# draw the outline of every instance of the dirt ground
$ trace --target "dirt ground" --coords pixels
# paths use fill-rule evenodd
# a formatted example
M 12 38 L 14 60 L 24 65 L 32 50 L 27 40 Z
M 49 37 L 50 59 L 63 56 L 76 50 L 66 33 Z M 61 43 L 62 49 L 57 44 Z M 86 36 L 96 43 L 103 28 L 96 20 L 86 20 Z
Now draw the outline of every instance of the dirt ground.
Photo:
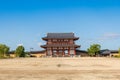
M 0 62 L 0 80 L 120 80 L 120 59 L 114 58 L 91 58 L 87 57 L 83 58 L 79 57 L 81 58 L 25 58 L 7 59 L 1 59 Z

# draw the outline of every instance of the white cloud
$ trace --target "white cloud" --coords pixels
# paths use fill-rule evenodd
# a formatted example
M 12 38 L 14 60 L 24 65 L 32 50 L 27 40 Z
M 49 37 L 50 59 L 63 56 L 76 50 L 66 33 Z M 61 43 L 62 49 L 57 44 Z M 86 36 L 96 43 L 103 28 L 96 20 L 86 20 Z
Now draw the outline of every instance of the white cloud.
M 40 46 L 40 45 L 44 45 L 46 43 L 40 42 L 36 43 Z
M 96 39 L 89 39 L 85 41 L 87 44 L 95 44 L 99 43 L 99 44 L 103 41 Z
M 106 33 L 104 34 L 100 37 L 92 39 L 86 39 L 85 42 L 88 43 L 92 44 L 95 43 L 101 43 L 105 41 L 112 40 L 114 40 L 120 38 L 120 34 L 116 33 Z
M 16 46 L 23 46 L 23 44 L 21 43 Z
M 103 34 L 104 35 L 100 38 L 98 39 L 101 40 L 109 40 L 113 39 L 120 38 L 120 34 L 116 33 L 107 33 Z
M 116 33 L 108 33 L 104 34 L 104 37 L 112 38 L 116 38 L 120 37 L 120 34 Z

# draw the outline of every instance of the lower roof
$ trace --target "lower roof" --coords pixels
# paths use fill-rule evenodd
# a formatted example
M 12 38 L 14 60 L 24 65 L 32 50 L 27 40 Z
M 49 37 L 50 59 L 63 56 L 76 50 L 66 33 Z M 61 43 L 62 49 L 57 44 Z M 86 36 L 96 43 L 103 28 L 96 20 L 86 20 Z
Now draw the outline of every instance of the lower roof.
M 43 45 L 41 46 L 42 48 L 53 47 L 72 47 L 79 48 L 80 46 L 79 45 L 71 44 L 51 44 L 47 45 Z

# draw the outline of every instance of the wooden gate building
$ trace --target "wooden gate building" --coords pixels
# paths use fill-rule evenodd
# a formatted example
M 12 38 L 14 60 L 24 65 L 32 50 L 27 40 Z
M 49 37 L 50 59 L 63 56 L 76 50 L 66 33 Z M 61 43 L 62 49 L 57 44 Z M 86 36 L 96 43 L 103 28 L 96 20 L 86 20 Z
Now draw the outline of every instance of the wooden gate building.
M 67 56 L 72 56 L 76 55 L 76 48 L 79 48 L 80 46 L 75 44 L 75 41 L 79 39 L 79 37 L 75 37 L 74 34 L 75 33 L 48 33 L 47 36 L 42 38 L 42 39 L 46 41 L 46 45 L 44 45 L 40 46 L 46 50 L 46 55 L 49 56 L 60 56 L 58 57 Z

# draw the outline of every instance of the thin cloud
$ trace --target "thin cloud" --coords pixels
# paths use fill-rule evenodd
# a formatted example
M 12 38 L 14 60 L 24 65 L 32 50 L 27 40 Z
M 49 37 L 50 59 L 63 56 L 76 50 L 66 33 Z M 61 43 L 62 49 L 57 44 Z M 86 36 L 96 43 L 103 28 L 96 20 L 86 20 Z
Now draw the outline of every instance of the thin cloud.
M 108 33 L 104 34 L 104 37 L 112 38 L 116 38 L 120 37 L 120 34 L 116 33 Z
M 90 44 L 101 43 L 103 41 L 96 39 L 85 39 L 84 42 L 88 44 Z
M 120 38 L 120 34 L 116 33 L 106 33 L 101 36 L 102 37 L 91 39 L 86 39 L 85 42 L 88 43 L 92 43 L 90 44 L 97 43 L 101 43 L 105 41 L 111 40 L 115 40 L 119 38 Z
M 40 46 L 40 45 L 44 45 L 46 43 L 40 42 L 36 43 Z
M 120 34 L 116 33 L 106 33 L 98 40 L 107 40 L 110 39 L 108 40 L 120 38 Z

